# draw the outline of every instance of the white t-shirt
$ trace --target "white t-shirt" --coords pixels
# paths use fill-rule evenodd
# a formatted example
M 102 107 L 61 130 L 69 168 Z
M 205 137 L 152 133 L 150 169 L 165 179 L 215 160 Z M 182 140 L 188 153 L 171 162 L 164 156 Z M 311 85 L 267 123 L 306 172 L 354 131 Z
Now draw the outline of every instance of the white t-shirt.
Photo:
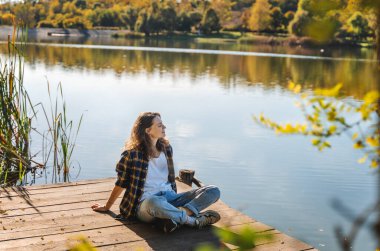
M 167 191 L 172 190 L 171 184 L 168 181 L 168 173 L 169 175 L 167 160 L 165 155 L 162 151 L 158 158 L 153 158 L 149 160 L 147 174 L 144 186 L 143 193 L 139 201 L 141 201 L 161 191 Z

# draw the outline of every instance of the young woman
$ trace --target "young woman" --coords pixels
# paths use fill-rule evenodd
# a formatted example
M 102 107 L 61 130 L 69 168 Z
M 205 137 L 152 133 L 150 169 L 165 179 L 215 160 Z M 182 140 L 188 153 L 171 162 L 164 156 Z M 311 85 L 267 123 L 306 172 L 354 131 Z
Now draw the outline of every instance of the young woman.
M 120 205 L 120 213 L 126 218 L 135 217 L 144 222 L 148 222 L 159 221 L 165 232 L 172 232 L 181 225 L 187 225 L 199 228 L 215 223 L 220 219 L 220 215 L 216 211 L 208 210 L 202 213 L 201 211 L 217 201 L 220 196 L 220 190 L 215 186 L 207 186 L 199 188 L 186 192 L 177 194 L 176 188 L 174 168 L 172 156 L 172 148 L 165 136 L 165 126 L 162 122 L 160 114 L 151 112 L 144 112 L 139 115 L 132 128 L 131 135 L 126 144 L 120 160 L 116 166 L 117 178 L 115 185 L 107 202 L 105 205 L 95 204 L 91 206 L 94 211 L 103 212 L 108 211 L 119 196 L 126 189 Z

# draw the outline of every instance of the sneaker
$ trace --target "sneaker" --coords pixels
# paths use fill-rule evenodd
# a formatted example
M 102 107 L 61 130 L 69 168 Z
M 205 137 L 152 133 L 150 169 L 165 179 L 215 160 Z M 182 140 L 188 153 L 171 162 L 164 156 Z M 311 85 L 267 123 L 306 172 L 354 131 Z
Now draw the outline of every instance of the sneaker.
M 204 227 L 215 223 L 219 221 L 221 217 L 220 216 L 216 211 L 210 210 L 208 210 L 204 212 L 199 214 L 196 219 L 195 224 L 196 227 L 199 228 L 199 229 Z
M 161 229 L 166 233 L 170 233 L 174 231 L 179 228 L 179 226 L 176 222 L 171 219 L 156 219 L 156 226 L 157 226 Z

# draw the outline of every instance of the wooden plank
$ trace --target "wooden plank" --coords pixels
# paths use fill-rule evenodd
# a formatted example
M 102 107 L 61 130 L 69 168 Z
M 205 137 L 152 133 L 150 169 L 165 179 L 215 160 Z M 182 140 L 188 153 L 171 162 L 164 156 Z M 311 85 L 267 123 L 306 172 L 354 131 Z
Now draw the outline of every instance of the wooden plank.
M 14 200 L 21 197 L 32 197 L 39 198 L 35 195 L 40 195 L 40 197 L 44 195 L 53 194 L 77 194 L 86 191 L 94 190 L 99 189 L 106 189 L 108 190 L 113 188 L 115 182 L 101 182 L 99 183 L 90 184 L 88 185 L 84 184 L 78 185 L 74 184 L 71 186 L 64 186 L 60 187 L 48 188 L 36 190 L 30 190 L 26 188 L 22 189 L 15 189 L 7 193 L 3 192 L 0 197 L 0 200 L 5 199 Z
M 95 184 L 104 183 L 115 182 L 115 177 L 111 178 L 107 178 L 91 180 L 87 180 L 81 181 L 62 183 L 33 186 L 19 187 L 0 187 L 0 195 L 5 196 L 9 194 L 10 195 L 22 193 L 26 191 L 27 189 L 28 193 L 32 193 L 35 191 L 42 191 L 54 189 L 60 189 L 64 187 L 82 186 L 86 186 Z
M 247 225 L 253 227 L 257 233 L 273 233 L 276 238 L 270 241 L 261 241 L 254 250 L 315 250 L 311 246 L 279 232 L 272 227 L 259 222 L 219 201 L 209 208 L 221 213 L 221 220 L 212 227 L 200 230 L 184 227 L 169 235 L 165 234 L 160 230 L 151 227 L 151 225 L 137 222 L 119 222 L 112 217 L 119 213 L 118 205 L 121 199 L 117 200 L 109 213 L 105 214 L 94 212 L 90 207 L 94 202 L 105 203 L 114 185 L 114 178 L 97 180 L 83 181 L 69 184 L 62 184 L 28 187 L 19 191 L 10 188 L 2 189 L 0 209 L 7 211 L 0 215 L 0 234 L 1 250 L 67 250 L 67 239 L 80 235 L 86 236 L 97 247 L 101 250 L 132 250 L 140 248 L 144 250 L 191 250 L 201 243 L 209 242 L 236 250 L 233 245 L 221 243 L 211 230 L 226 227 L 237 233 L 242 226 Z M 178 183 L 178 192 L 192 189 L 182 183 Z
M 13 204 L 22 203 L 30 204 L 31 203 L 40 203 L 45 201 L 49 201 L 52 202 L 54 198 L 55 199 L 64 199 L 67 197 L 71 197 L 84 195 L 89 194 L 104 192 L 106 192 L 109 194 L 113 187 L 108 184 L 104 184 L 106 185 L 98 186 L 94 187 L 89 189 L 90 188 L 79 189 L 72 191 L 64 191 L 66 190 L 59 191 L 40 194 L 36 194 L 25 196 L 14 197 L 8 198 L 1 198 L 2 204 L 8 201 L 12 201 Z
M 29 218 L 23 217 L 12 218 L 7 221 L 2 221 L 3 230 L 0 234 L 0 241 L 12 238 L 20 238 L 22 237 L 27 238 L 35 235 L 42 234 L 46 231 L 52 232 L 70 231 L 73 229 L 89 228 L 93 225 L 99 226 L 103 224 L 107 224 L 116 223 L 112 215 L 106 214 L 100 214 L 93 211 L 88 207 L 66 212 L 58 211 L 60 212 L 50 212 L 41 216 L 33 216 Z M 255 222 L 253 219 L 235 210 L 229 210 L 227 211 L 220 211 L 222 220 L 216 224 L 219 226 L 232 226 Z M 68 216 L 71 221 L 76 223 L 74 224 L 66 221 Z M 27 224 L 32 223 L 34 224 Z
M 33 199 L 26 201 L 23 200 L 6 204 L 2 203 L 1 208 L 3 210 L 25 209 L 30 208 L 34 208 L 38 212 L 40 207 L 44 207 L 61 204 L 69 204 L 73 203 L 78 202 L 94 201 L 103 199 L 110 195 L 110 191 L 99 191 L 101 192 L 84 193 L 80 194 L 76 194 L 72 196 L 68 196 L 68 195 L 55 198 L 53 197 L 37 199 Z
M 105 231 L 101 231 L 96 235 L 90 234 L 86 235 L 88 239 L 92 240 L 93 245 L 101 250 L 182 250 L 191 250 L 203 242 L 209 242 L 214 243 L 217 245 L 222 245 L 216 236 L 212 232 L 212 228 L 195 231 L 189 228 L 182 228 L 181 231 L 177 231 L 169 235 L 164 234 L 160 231 L 150 228 L 145 225 L 145 228 L 135 229 L 130 232 L 126 231 L 116 236 Z M 11 250 L 25 250 L 22 248 L 32 248 L 32 250 L 65 250 L 67 246 L 67 240 L 58 240 L 51 241 L 48 237 L 44 237 L 44 240 L 39 240 L 37 243 L 26 246 L 19 246 Z M 8 246 L 5 250 L 11 249 Z M 77 235 L 73 235 L 70 237 L 79 236 Z

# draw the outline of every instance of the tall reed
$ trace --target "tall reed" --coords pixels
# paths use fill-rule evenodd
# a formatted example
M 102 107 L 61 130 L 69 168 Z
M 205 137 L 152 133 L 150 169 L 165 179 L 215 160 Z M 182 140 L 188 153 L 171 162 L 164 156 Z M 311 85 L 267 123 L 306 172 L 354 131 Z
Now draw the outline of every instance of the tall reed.
M 53 154 L 52 159 L 53 168 L 52 183 L 62 181 L 66 182 L 70 180 L 70 168 L 72 165 L 72 154 L 74 150 L 76 141 L 82 121 L 83 115 L 81 116 L 78 124 L 75 129 L 73 120 L 68 120 L 67 115 L 66 104 L 64 97 L 61 83 L 58 84 L 57 90 L 57 94 L 53 100 L 49 82 L 47 86 L 48 90 L 50 110 L 48 114 L 43 106 L 42 106 L 47 124 L 48 124 L 48 132 L 44 136 L 44 140 L 50 142 L 50 148 L 49 156 L 51 151 Z M 45 160 L 48 161 L 49 157 Z
M 58 95 L 53 100 L 48 83 L 48 92 L 50 100 L 50 108 L 48 113 L 42 103 L 33 104 L 24 86 L 24 63 L 22 53 L 24 49 L 26 38 L 23 31 L 21 34 L 21 43 L 16 43 L 17 32 L 15 27 L 12 37 L 12 39 L 8 38 L 8 53 L 5 58 L 0 58 L 0 185 L 14 185 L 23 184 L 25 180 L 27 172 L 32 171 L 33 174 L 38 169 L 44 170 L 51 165 L 53 169 L 52 182 L 69 181 L 70 176 L 69 171 L 72 164 L 72 155 L 82 119 L 81 117 L 78 125 L 74 129 L 73 122 L 67 118 L 66 104 L 63 98 L 62 84 L 58 85 Z M 40 106 L 49 129 L 45 132 L 41 132 L 32 126 L 37 116 L 35 109 Z M 35 135 L 42 138 L 42 149 L 35 154 L 31 153 L 31 131 L 36 131 Z M 43 162 L 37 162 L 36 159 L 42 154 Z
M 32 129 L 31 121 L 35 115 L 31 102 L 28 95 L 23 86 L 23 59 L 20 49 L 24 45 L 20 43 L 20 47 L 16 47 L 15 42 L 15 31 L 12 40 L 8 39 L 8 55 L 4 60 L 0 60 L 0 66 L 1 70 L 0 75 L 0 184 L 5 184 L 9 182 L 13 183 L 22 179 L 27 171 L 31 169 L 32 161 L 30 151 L 30 133 Z

